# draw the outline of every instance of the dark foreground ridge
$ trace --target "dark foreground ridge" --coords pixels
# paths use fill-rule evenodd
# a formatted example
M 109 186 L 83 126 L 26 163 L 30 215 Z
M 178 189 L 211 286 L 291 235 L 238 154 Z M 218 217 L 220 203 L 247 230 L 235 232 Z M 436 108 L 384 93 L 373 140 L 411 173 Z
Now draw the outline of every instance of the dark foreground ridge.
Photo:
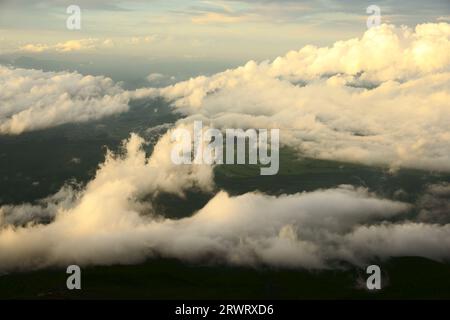
M 421 258 L 395 258 L 380 264 L 383 274 L 383 289 L 379 291 L 368 291 L 364 287 L 366 276 L 364 270 L 355 268 L 343 270 L 315 271 L 262 268 L 249 268 L 192 264 L 188 264 L 175 260 L 162 259 L 150 260 L 141 265 L 88 267 L 82 269 L 82 289 L 70 291 L 66 287 L 67 274 L 64 269 L 45 270 L 0 276 L 0 299 L 154 299 L 158 300 L 175 299 L 184 300 L 209 299 L 255 299 L 259 300 L 298 299 L 303 300 L 326 299 L 362 299 L 366 300 L 393 299 L 450 299 L 450 265 Z

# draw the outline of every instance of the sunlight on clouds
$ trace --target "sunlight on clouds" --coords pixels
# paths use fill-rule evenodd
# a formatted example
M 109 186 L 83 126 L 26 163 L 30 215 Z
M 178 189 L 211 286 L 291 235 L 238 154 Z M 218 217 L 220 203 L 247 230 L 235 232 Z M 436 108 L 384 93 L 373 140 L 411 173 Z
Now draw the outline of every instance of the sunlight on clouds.
M 214 188 L 214 167 L 205 165 L 175 166 L 170 159 L 173 142 L 170 133 L 177 128 L 191 128 L 192 120 L 202 120 L 217 128 L 281 128 L 281 143 L 309 157 L 387 166 L 393 170 L 404 167 L 450 172 L 449 130 L 450 124 L 450 24 L 420 24 L 414 29 L 385 25 L 369 30 L 359 38 L 338 41 L 331 47 L 306 46 L 269 62 L 258 63 L 251 61 L 240 67 L 209 76 L 201 76 L 163 88 L 146 88 L 127 92 L 107 77 L 84 76 L 77 73 L 42 71 L 0 67 L 0 101 L 4 107 L 0 110 L 0 133 L 12 134 L 45 128 L 64 123 L 86 121 L 127 111 L 129 98 L 163 97 L 172 102 L 175 111 L 186 115 L 157 142 L 150 157 L 142 150 L 147 141 L 133 133 L 117 155 L 108 150 L 105 162 L 99 166 L 94 178 L 84 186 L 66 186 L 56 194 L 33 204 L 0 206 L 0 271 L 23 270 L 76 263 L 81 265 L 127 263 L 136 263 L 155 256 L 195 261 L 212 257 L 214 261 L 236 265 L 264 265 L 313 269 L 334 268 L 344 261 L 358 266 L 374 259 L 401 256 L 419 256 L 441 261 L 450 259 L 450 226 L 446 215 L 449 189 L 447 184 L 429 185 L 417 203 L 411 204 L 385 199 L 365 189 L 346 185 L 304 193 L 273 196 L 252 192 L 235 197 Z M 217 192 L 205 206 L 189 217 L 176 220 L 164 217 L 155 209 L 153 200 L 162 192 L 182 196 L 190 189 Z M 154 73 L 147 80 L 160 80 L 162 75 Z M 66 48 L 78 48 L 73 43 Z
M 214 13 L 213 13 L 209 12 L 211 13 L 207 13 L 191 18 L 192 22 L 196 24 L 200 24 L 221 23 L 238 23 L 246 21 L 250 21 L 252 18 L 248 16 L 237 16 L 228 14 Z
M 306 46 L 298 51 L 293 51 L 270 62 L 258 63 L 251 61 L 241 67 L 225 71 L 209 77 L 201 76 L 161 89 L 140 89 L 135 92 L 136 97 L 161 95 L 172 102 L 177 111 L 188 116 L 185 121 L 200 117 L 219 128 L 240 127 L 281 128 L 281 143 L 298 149 L 302 155 L 317 158 L 365 163 L 371 165 L 386 165 L 393 169 L 404 167 L 445 171 L 450 171 L 450 154 L 448 150 L 448 139 L 444 137 L 450 126 L 450 94 L 448 89 L 450 82 L 450 24 L 441 23 L 420 25 L 413 29 L 384 25 L 367 31 L 361 38 L 337 42 L 331 47 Z
M 28 44 L 23 46 L 18 49 L 21 51 L 35 53 L 39 53 L 48 51 L 61 52 L 59 53 L 78 51 L 88 50 L 92 50 L 100 48 L 110 48 L 114 46 L 114 42 L 110 39 L 101 40 L 99 39 L 80 39 L 78 40 L 71 40 L 53 45 L 41 44 Z
M 137 263 L 155 255 L 190 260 L 214 256 L 216 261 L 238 265 L 267 265 L 319 269 L 333 267 L 334 261 L 347 261 L 354 264 L 361 264 L 374 257 L 386 258 L 390 256 L 415 255 L 441 260 L 449 257 L 450 230 L 448 225 L 429 225 L 405 221 L 390 223 L 384 222 L 391 217 L 401 218 L 412 207 L 407 204 L 379 198 L 365 189 L 348 186 L 291 195 L 270 196 L 258 193 L 249 193 L 235 197 L 220 191 L 200 210 L 190 217 L 174 220 L 159 216 L 148 197 L 162 191 L 179 194 L 195 185 L 204 190 L 212 190 L 212 168 L 208 166 L 175 166 L 167 159 L 171 145 L 169 131 L 158 143 L 152 155 L 148 159 L 141 147 L 145 140 L 133 134 L 124 146 L 125 155 L 108 154 L 106 161 L 100 166 L 94 179 L 78 192 L 68 188 L 42 202 L 42 206 L 34 206 L 35 216 L 23 213 L 34 208 L 24 206 L 0 208 L 0 256 L 0 271 L 37 268 L 74 263 L 82 265 L 98 264 Z M 38 224 L 38 214 L 55 218 L 50 224 Z M 20 212 L 14 221 L 9 215 Z M 387 244 L 396 243 L 395 247 Z
M 84 76 L 75 72 L 46 72 L 35 70 L 4 67 L 0 65 L 0 102 L 3 106 L 0 110 L 0 134 L 19 134 L 24 132 L 42 129 L 66 123 L 79 122 L 84 122 L 127 111 L 129 107 L 127 95 L 120 86 L 116 85 L 111 79 L 101 76 Z

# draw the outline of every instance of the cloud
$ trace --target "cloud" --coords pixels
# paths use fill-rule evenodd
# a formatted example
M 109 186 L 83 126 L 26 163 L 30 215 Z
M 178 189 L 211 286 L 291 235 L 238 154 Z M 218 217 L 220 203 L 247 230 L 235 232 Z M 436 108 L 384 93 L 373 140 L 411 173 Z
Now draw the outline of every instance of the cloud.
M 185 190 L 197 187 L 207 191 L 211 190 L 212 176 L 212 166 L 174 166 L 170 160 L 171 143 L 169 134 L 160 140 L 154 149 L 152 156 L 148 159 L 141 147 L 145 141 L 136 135 L 132 135 L 124 147 L 124 155 L 115 155 L 108 153 L 105 163 L 101 165 L 94 179 L 84 189 L 77 191 L 67 187 L 55 196 L 43 201 L 39 205 L 3 206 L 0 210 L 0 270 L 23 267 L 29 268 L 60 263 L 74 257 L 76 261 L 102 263 L 110 261 L 125 262 L 143 258 L 148 245 L 140 236 L 154 213 L 150 202 L 145 202 L 145 197 L 160 192 L 171 192 L 181 196 Z M 110 255 L 111 244 L 116 248 L 119 255 Z M 38 224 L 42 218 L 55 221 L 48 224 Z M 87 244 L 94 239 L 100 245 L 96 248 Z M 76 250 L 66 255 L 63 250 Z M 64 249 L 65 243 L 69 246 Z M 15 245 L 18 251 L 14 252 Z M 129 232 L 137 234 L 132 236 Z
M 392 168 L 405 167 L 431 170 L 450 171 L 449 133 L 450 119 L 450 54 L 450 25 L 445 23 L 418 25 L 414 30 L 404 27 L 398 28 L 388 25 L 370 29 L 361 38 L 337 42 L 330 47 L 307 46 L 277 58 L 272 62 L 257 63 L 252 61 L 241 67 L 222 72 L 209 77 L 201 76 L 161 89 L 140 89 L 133 94 L 138 97 L 161 95 L 173 103 L 176 110 L 187 116 L 186 123 L 195 119 L 202 119 L 219 128 L 281 128 L 281 143 L 298 149 L 305 156 L 317 158 L 365 163 L 371 165 L 384 165 Z
M 160 73 L 152 73 L 148 75 L 146 79 L 147 79 L 147 81 L 151 82 L 158 81 L 165 78 L 165 75 L 164 75 Z
M 428 186 L 421 197 L 419 199 L 417 205 L 419 211 L 418 218 L 421 221 L 429 223 L 435 223 L 446 224 L 450 223 L 450 183 L 441 183 L 439 184 L 433 184 Z
M 449 22 L 450 22 L 450 16 L 439 16 L 436 20 L 438 21 Z
M 109 48 L 113 46 L 114 42 L 110 39 L 101 40 L 99 39 L 91 38 L 87 39 L 70 40 L 52 45 L 44 44 L 27 44 L 19 48 L 19 51 L 34 53 L 51 52 L 65 53 L 66 52 L 81 51 L 92 50 L 100 48 Z
M 57 214 L 59 209 L 64 208 L 68 208 L 76 199 L 80 194 L 78 191 L 80 186 L 68 183 L 68 184 L 64 186 L 55 194 L 41 200 L 35 205 L 30 204 L 14 205 L 4 205 L 0 207 L 0 229 L 6 226 L 18 227 L 19 226 L 25 226 L 31 223 L 48 223 L 52 221 Z
M 81 265 L 94 264 L 135 263 L 156 255 L 194 261 L 205 259 L 237 265 L 266 265 L 317 269 L 333 267 L 340 261 L 360 264 L 376 257 L 384 258 L 401 255 L 417 255 L 439 260 L 449 258 L 450 249 L 450 225 L 430 225 L 401 219 L 412 208 L 408 204 L 379 198 L 365 189 L 348 186 L 291 195 L 270 196 L 258 193 L 248 193 L 234 198 L 220 191 L 201 209 L 190 217 L 175 220 L 162 217 L 153 209 L 152 200 L 161 191 L 182 195 L 185 190 L 195 187 L 208 191 L 213 189 L 212 168 L 208 166 L 174 166 L 168 158 L 172 144 L 170 130 L 157 144 L 153 153 L 148 159 L 141 147 L 146 142 L 135 134 L 125 143 L 123 154 L 108 153 L 106 161 L 99 168 L 94 179 L 83 188 L 77 190 L 67 187 L 58 194 L 42 201 L 38 206 L 5 206 L 0 209 L 0 269 L 4 272 L 20 269 L 38 268 L 76 263 Z M 396 217 L 398 222 L 387 222 Z M 42 224 L 43 216 L 48 220 Z
M 211 193 L 214 189 L 212 167 L 205 165 L 174 166 L 169 157 L 173 144 L 171 137 L 172 127 L 157 143 L 151 156 L 147 158 L 142 147 L 146 141 L 134 134 L 124 143 L 123 151 L 118 154 L 108 153 L 105 161 L 99 168 L 94 179 L 85 186 L 66 186 L 58 193 L 34 205 L 0 206 L 0 272 L 6 272 L 72 264 L 88 265 L 131 264 L 153 257 L 168 257 L 191 261 L 202 261 L 251 266 L 265 265 L 294 268 L 322 269 L 339 267 L 343 261 L 360 266 L 374 259 L 409 255 L 425 257 L 441 261 L 450 258 L 450 225 L 410 220 L 413 205 L 380 198 L 364 189 L 347 186 L 290 195 L 270 196 L 255 192 L 233 197 L 222 191 L 217 192 L 206 205 L 192 216 L 176 220 L 163 217 L 154 208 L 153 201 L 161 191 L 183 196 L 185 191 L 197 188 Z M 429 188 L 435 194 L 447 193 L 447 186 L 437 185 Z M 176 127 L 189 129 L 188 125 L 181 123 Z
M 50 47 L 48 45 L 42 44 L 27 44 L 19 48 L 20 51 L 35 53 L 39 53 L 47 51 Z
M 195 24 L 221 24 L 238 23 L 251 20 L 250 16 L 232 14 L 230 13 L 225 13 L 208 12 L 192 17 L 191 21 Z
M 397 256 L 420 256 L 442 261 L 450 259 L 450 226 L 447 219 L 436 216 L 446 209 L 448 185 L 433 185 L 426 190 L 427 196 L 413 205 L 381 198 L 365 189 L 347 186 L 290 195 L 270 196 L 255 192 L 233 197 L 219 190 L 205 206 L 191 216 L 176 220 L 161 216 L 152 204 L 161 191 L 183 196 L 186 190 L 198 189 L 214 193 L 213 167 L 205 165 L 174 166 L 170 158 L 173 143 L 171 137 L 172 127 L 157 143 L 151 156 L 147 157 L 142 147 L 146 142 L 133 133 L 120 154 L 109 153 L 92 181 L 83 187 L 66 186 L 59 193 L 36 204 L 0 207 L 0 272 L 52 266 L 135 263 L 157 255 L 193 261 L 207 260 L 238 265 L 264 265 L 312 269 L 333 268 L 344 262 L 360 265 L 373 259 Z M 281 142 L 308 156 L 384 165 L 450 171 L 449 134 L 450 24 L 421 24 L 414 30 L 384 25 L 370 30 L 360 39 L 341 41 L 326 49 L 308 46 L 270 62 L 256 63 L 252 61 L 243 66 L 208 77 L 202 76 L 164 88 L 149 88 L 126 93 L 108 78 L 85 76 L 74 73 L 56 73 L 0 67 L 0 82 L 7 90 L 0 91 L 0 133 L 18 133 L 72 121 L 84 121 L 127 110 L 129 98 L 162 96 L 172 101 L 176 110 L 186 115 L 175 126 L 189 129 L 193 119 L 202 119 L 219 128 L 282 128 Z
M 75 72 L 49 72 L 0 66 L 0 85 L 2 89 L 0 93 L 0 134 L 19 134 L 23 132 L 43 129 L 70 122 L 84 122 L 128 111 L 128 98 L 126 93 L 110 79 L 102 76 L 84 76 Z
M 247 0 L 235 1 L 234 0 L 217 2 L 203 1 L 201 5 L 197 4 L 193 9 L 185 11 L 195 17 L 207 17 L 207 13 L 215 13 L 228 17 L 228 13 L 245 18 L 247 17 L 247 21 L 286 25 L 293 24 L 327 30 L 332 32 L 343 27 L 347 30 L 361 27 L 367 18 L 366 8 L 372 4 L 370 1 L 346 1 L 330 0 L 326 1 L 294 0 Z M 383 22 L 400 24 L 413 25 L 427 21 L 446 21 L 444 14 L 448 14 L 450 7 L 447 0 L 433 0 L 428 2 L 425 7 L 421 1 L 409 1 L 407 6 L 388 0 L 380 0 L 375 4 L 381 8 L 381 17 Z
M 154 35 L 142 36 L 135 36 L 131 38 L 130 42 L 135 45 L 144 44 L 148 44 L 153 43 L 158 40 L 162 39 L 162 37 L 161 35 L 153 34 Z
M 158 87 L 163 87 L 176 82 L 176 78 L 175 76 L 171 76 L 159 73 L 150 73 L 146 78 L 146 79 L 151 86 Z

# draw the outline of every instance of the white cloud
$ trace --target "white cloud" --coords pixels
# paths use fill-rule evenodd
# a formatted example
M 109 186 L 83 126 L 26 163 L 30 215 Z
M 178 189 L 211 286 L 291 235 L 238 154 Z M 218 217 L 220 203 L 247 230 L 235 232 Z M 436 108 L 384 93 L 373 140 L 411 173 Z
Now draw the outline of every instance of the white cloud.
M 380 198 L 364 189 L 342 186 L 338 188 L 276 197 L 253 193 L 232 197 L 223 192 L 217 193 L 206 206 L 189 217 L 177 220 L 161 217 L 151 203 L 161 191 L 181 195 L 189 188 L 213 191 L 213 172 L 210 166 L 174 166 L 170 158 L 172 144 L 169 131 L 158 142 L 149 159 L 141 148 L 144 140 L 133 134 L 125 146 L 126 155 L 109 154 L 92 181 L 80 190 L 68 188 L 36 205 L 4 206 L 0 208 L 0 271 L 45 267 L 50 265 L 136 263 L 154 255 L 193 260 L 212 257 L 217 261 L 241 265 L 263 264 L 290 267 L 321 268 L 333 267 L 336 262 L 364 263 L 373 258 L 410 255 L 442 260 L 450 258 L 450 224 L 435 217 L 448 191 L 447 185 L 431 186 L 427 192 L 434 197 L 420 201 L 418 221 L 407 219 L 411 205 Z M 103 77 L 84 77 L 76 73 L 49 73 L 33 70 L 0 68 L 0 84 L 7 89 L 0 92 L 0 133 L 18 133 L 72 121 L 84 121 L 127 110 L 128 97 L 162 95 L 174 101 L 175 108 L 189 116 L 176 124 L 185 127 L 194 119 L 204 119 L 218 127 L 237 127 L 282 128 L 282 142 L 312 157 L 450 171 L 449 135 L 450 26 L 442 23 L 417 26 L 415 31 L 385 26 L 368 31 L 362 38 L 339 42 L 330 48 L 306 47 L 269 63 L 248 62 L 245 66 L 209 77 L 200 77 L 162 89 L 148 88 L 130 94 Z M 53 220 L 47 224 L 40 224 L 42 219 Z
M 52 45 L 46 44 L 34 43 L 24 45 L 19 48 L 20 51 L 35 53 L 50 52 L 52 51 L 61 53 L 68 52 L 79 51 L 92 50 L 100 48 L 109 48 L 114 46 L 114 42 L 110 39 L 103 40 L 92 38 L 86 39 L 70 40 Z
M 154 211 L 151 199 L 161 191 L 179 194 L 195 186 L 205 190 L 212 190 L 212 168 L 208 166 L 174 166 L 168 158 L 172 144 L 169 131 L 158 143 L 152 156 L 147 159 L 141 146 L 145 141 L 133 134 L 125 146 L 126 154 L 120 156 L 109 153 L 106 161 L 99 169 L 95 178 L 85 188 L 75 192 L 69 188 L 35 206 L 1 207 L 3 219 L 0 225 L 0 269 L 4 272 L 13 270 L 45 267 L 49 265 L 135 263 L 155 255 L 190 260 L 212 257 L 217 261 L 240 265 L 254 265 L 263 264 L 289 267 L 322 268 L 333 267 L 335 262 L 342 261 L 358 264 L 375 257 L 410 255 L 423 256 L 439 260 L 450 256 L 450 226 L 409 222 L 400 218 L 411 208 L 408 204 L 378 198 L 364 189 L 342 186 L 338 188 L 276 197 L 253 193 L 232 197 L 222 191 L 216 194 L 206 206 L 192 216 L 178 220 L 164 218 Z M 41 216 L 55 218 L 50 224 L 41 224 L 30 212 L 40 212 Z M 386 222 L 395 217 L 401 222 Z
M 104 117 L 123 112 L 128 111 L 128 98 L 126 93 L 110 79 L 102 76 L 84 76 L 75 72 L 46 72 L 35 70 L 12 68 L 0 66 L 0 105 L 0 134 L 19 134 L 23 132 L 41 129 L 71 122 L 83 122 Z
M 150 82 L 153 82 L 158 81 L 165 78 L 166 76 L 160 73 L 152 73 L 148 75 L 146 79 Z
M 436 20 L 438 21 L 449 22 L 450 20 L 450 16 L 439 16 Z
M 141 237 L 147 226 L 153 219 L 154 212 L 150 203 L 142 201 L 144 196 L 157 194 L 157 192 L 170 192 L 182 195 L 184 190 L 196 187 L 206 190 L 211 190 L 212 178 L 212 168 L 208 166 L 174 166 L 170 160 L 171 141 L 169 133 L 161 139 L 155 147 L 152 157 L 147 159 L 141 147 L 144 140 L 133 134 L 125 146 L 126 157 L 109 153 L 105 162 L 98 171 L 95 178 L 83 190 L 77 191 L 67 187 L 58 194 L 44 201 L 39 205 L 4 206 L 0 208 L 0 270 L 23 267 L 27 268 L 61 263 L 73 259 L 82 263 L 92 262 L 103 263 L 110 261 L 125 262 L 143 258 L 149 253 L 147 240 Z M 34 224 L 42 219 L 56 217 L 55 221 L 46 225 Z M 111 244 L 117 253 L 111 255 Z M 146 214 L 150 216 L 145 217 L 139 214 Z
M 47 51 L 50 47 L 47 45 L 37 43 L 39 44 L 27 44 L 23 46 L 20 47 L 20 51 L 35 53 L 39 53 Z
M 450 37 L 450 25 L 445 23 L 418 25 L 414 30 L 385 25 L 368 30 L 361 38 L 337 42 L 331 47 L 319 48 L 310 45 L 271 62 L 258 63 L 251 61 L 244 66 L 208 77 L 202 76 L 161 89 L 144 89 L 136 91 L 135 96 L 161 95 L 172 101 L 177 110 L 188 116 L 186 122 L 196 118 L 202 118 L 218 127 L 281 128 L 281 143 L 297 148 L 304 155 L 318 158 L 359 162 L 374 165 L 387 165 L 393 168 L 404 167 L 450 171 L 449 133 L 450 121 Z
M 175 76 L 171 76 L 159 73 L 150 73 L 146 78 L 146 79 L 151 86 L 158 87 L 166 86 L 169 84 L 174 83 L 176 82 L 176 78 Z
M 35 205 L 28 204 L 14 205 L 4 205 L 0 207 L 0 229 L 6 226 L 25 226 L 30 223 L 42 223 L 51 222 L 57 214 L 59 209 L 64 208 L 69 208 L 79 195 L 78 186 L 74 184 L 67 184 L 60 189 L 57 193 L 40 201 Z

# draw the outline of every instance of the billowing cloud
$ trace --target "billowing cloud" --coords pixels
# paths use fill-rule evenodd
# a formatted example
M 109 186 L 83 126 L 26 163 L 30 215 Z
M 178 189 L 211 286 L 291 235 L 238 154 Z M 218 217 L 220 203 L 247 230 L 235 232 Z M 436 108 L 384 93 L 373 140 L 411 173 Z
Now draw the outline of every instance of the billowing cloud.
M 110 79 L 102 76 L 84 76 L 75 72 L 48 72 L 0 66 L 0 134 L 19 134 L 23 132 L 41 129 L 71 122 L 83 122 L 104 117 L 123 112 L 128 111 L 128 98 L 126 93 Z
M 125 262 L 143 258 L 148 244 L 145 239 L 138 236 L 153 219 L 154 214 L 151 202 L 145 201 L 145 197 L 155 195 L 159 192 L 169 192 L 182 195 L 184 190 L 196 187 L 207 191 L 212 189 L 212 166 L 175 166 L 170 159 L 171 142 L 169 134 L 160 139 L 151 157 L 146 159 L 145 151 L 141 148 L 144 143 L 143 139 L 133 134 L 124 148 L 125 156 L 108 154 L 105 162 L 99 169 L 95 178 L 83 189 L 79 191 L 66 187 L 56 195 L 47 199 L 36 205 L 4 206 L 0 208 L 0 270 L 23 267 L 28 268 L 56 264 L 72 259 L 85 263 L 90 261 L 94 263 Z M 110 256 L 111 245 L 122 254 Z M 66 250 L 72 250 L 75 256 L 69 257 L 62 252 Z M 91 240 L 101 245 L 95 249 L 92 245 Z M 64 249 L 60 246 L 63 242 L 71 246 Z M 46 224 L 36 224 L 44 221 L 52 223 Z M 137 234 L 130 237 L 129 232 Z M 14 246 L 17 250 L 14 254 Z
M 0 207 L 0 229 L 6 226 L 25 226 L 31 223 L 48 223 L 52 221 L 57 214 L 59 209 L 64 208 L 69 208 L 80 194 L 78 191 L 80 186 L 73 183 L 64 186 L 55 194 L 41 200 L 37 204 L 33 205 L 28 203 L 20 205 L 4 205 Z
M 178 111 L 188 116 L 185 121 L 200 118 L 219 128 L 281 128 L 281 143 L 297 148 L 303 155 L 318 158 L 366 163 L 372 165 L 387 165 L 392 168 L 405 167 L 434 170 L 450 171 L 449 133 L 450 119 L 450 25 L 445 23 L 418 25 L 414 30 L 385 25 L 368 30 L 361 38 L 337 42 L 330 47 L 307 46 L 298 51 L 293 51 L 270 62 L 257 63 L 250 61 L 244 66 L 208 77 L 202 76 L 161 89 L 144 89 L 136 91 L 135 96 L 162 95 L 172 102 Z
M 151 156 L 147 157 L 141 146 L 146 142 L 134 133 L 124 146 L 124 154 L 109 153 L 93 179 L 84 187 L 65 187 L 59 193 L 33 205 L 5 206 L 0 207 L 0 271 L 48 267 L 53 265 L 135 263 L 153 256 L 195 260 L 205 259 L 238 265 L 266 265 L 317 269 L 333 267 L 343 261 L 355 264 L 367 263 L 370 259 L 397 256 L 419 256 L 447 261 L 450 257 L 450 225 L 440 212 L 447 210 L 448 185 L 431 185 L 423 198 L 413 205 L 381 198 L 365 189 L 347 186 L 290 195 L 270 196 L 255 192 L 233 197 L 219 190 L 202 209 L 188 217 L 176 220 L 161 216 L 153 206 L 153 200 L 163 191 L 183 196 L 186 190 L 194 188 L 214 192 L 213 167 L 205 165 L 173 165 L 170 157 L 173 144 L 170 138 L 173 127 L 157 143 Z M 84 77 L 75 73 L 48 73 L 32 70 L 1 68 L 1 78 L 7 89 L 1 92 L 0 132 L 17 133 L 71 121 L 84 121 L 127 110 L 128 97 L 163 96 L 172 101 L 176 109 L 186 115 L 176 126 L 188 128 L 193 119 L 202 119 L 220 128 L 281 128 L 281 141 L 307 156 L 384 165 L 450 171 L 449 141 L 450 25 L 442 23 L 421 25 L 414 30 L 384 25 L 370 30 L 361 38 L 338 42 L 330 48 L 307 47 L 270 62 L 249 62 L 245 66 L 208 77 L 200 77 L 161 89 L 142 89 L 130 94 L 103 77 Z
M 108 154 L 106 161 L 100 167 L 95 178 L 80 190 L 64 189 L 58 194 L 45 200 L 39 206 L 4 206 L 0 210 L 0 270 L 4 272 L 13 270 L 45 267 L 49 265 L 135 263 L 155 255 L 195 261 L 208 258 L 226 263 L 241 265 L 255 265 L 264 264 L 288 267 L 327 268 L 340 261 L 359 264 L 376 257 L 384 258 L 392 256 L 411 255 L 423 256 L 439 260 L 450 258 L 450 225 L 426 224 L 406 220 L 401 217 L 411 209 L 410 205 L 377 197 L 366 190 L 347 186 L 332 189 L 274 197 L 258 193 L 250 193 L 234 197 L 220 191 L 199 211 L 189 217 L 177 220 L 162 217 L 153 209 L 152 200 L 160 191 L 182 194 L 187 189 L 195 187 L 211 191 L 213 186 L 212 168 L 208 166 L 174 166 L 168 158 L 172 146 L 170 130 L 157 144 L 153 154 L 148 159 L 141 147 L 144 142 L 138 135 L 132 135 L 125 145 L 123 155 Z M 395 217 L 399 222 L 388 222 Z

